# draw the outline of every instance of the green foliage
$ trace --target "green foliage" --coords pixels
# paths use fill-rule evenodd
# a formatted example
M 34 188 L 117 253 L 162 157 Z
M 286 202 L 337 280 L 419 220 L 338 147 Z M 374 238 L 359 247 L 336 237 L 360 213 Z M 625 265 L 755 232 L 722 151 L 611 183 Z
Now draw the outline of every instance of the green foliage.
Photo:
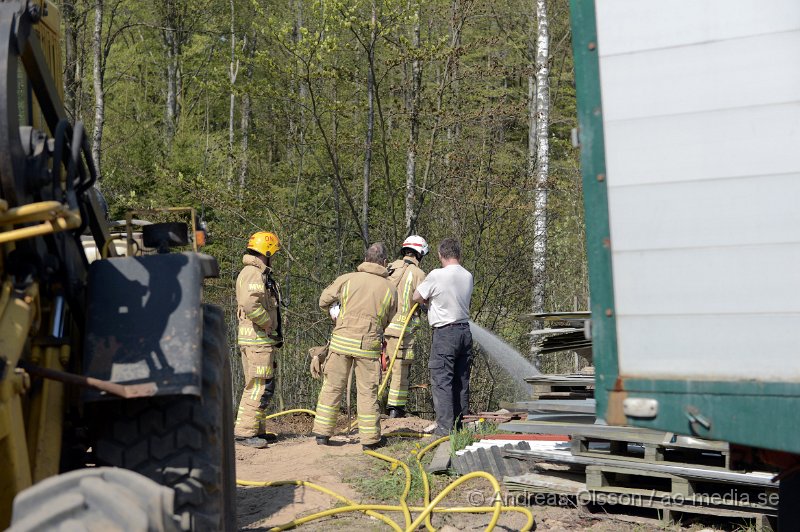
M 314 406 L 319 384 L 308 376 L 307 348 L 325 342 L 331 322 L 316 306 L 320 291 L 337 276 L 359 263 L 364 247 L 360 237 L 365 137 L 367 122 L 366 83 L 368 66 L 364 45 L 371 31 L 371 2 L 331 0 L 234 1 L 234 56 L 235 82 L 231 82 L 231 14 L 228 2 L 175 0 L 175 5 L 191 14 L 181 19 L 178 94 L 179 111 L 174 138 L 166 134 L 166 69 L 169 58 L 165 38 L 162 2 L 108 1 L 106 16 L 117 6 L 116 33 L 107 59 L 102 189 L 116 219 L 130 208 L 191 205 L 204 213 L 212 235 L 206 250 L 220 261 L 221 277 L 207 282 L 205 298 L 226 308 L 233 357 L 237 359 L 233 286 L 247 236 L 257 230 L 277 230 L 287 252 L 277 255 L 274 267 L 283 289 L 286 344 L 280 355 L 278 398 L 274 406 Z M 377 94 L 368 224 L 371 240 L 382 240 L 395 250 L 406 234 L 404 215 L 410 122 L 409 94 L 412 59 L 420 59 L 422 70 L 414 209 L 420 211 L 416 230 L 434 244 L 451 234 L 462 240 L 465 266 L 475 274 L 472 317 L 525 353 L 529 352 L 528 324 L 519 318 L 531 308 L 531 230 L 533 182 L 526 176 L 528 85 L 533 8 L 521 0 L 460 3 L 462 11 L 453 13 L 451 1 L 376 1 L 377 33 L 375 56 Z M 582 198 L 577 153 L 568 140 L 575 123 L 575 98 L 566 0 L 551 2 L 551 142 L 547 306 L 555 311 L 587 306 L 588 294 L 583 236 Z M 518 393 L 499 368 L 479 354 L 473 367 L 473 410 L 489 410 Z M 426 383 L 430 332 L 424 327 L 418 334 L 412 385 Z M 80 0 L 85 25 L 80 29 L 83 72 L 91 72 L 91 20 L 94 4 Z M 79 118 L 91 125 L 94 104 L 90 79 L 81 80 Z M 412 388 L 410 410 L 431 412 L 430 394 L 424 389 Z M 245 95 L 251 101 L 247 152 L 243 150 L 242 114 Z M 421 45 L 413 47 L 412 29 L 417 20 L 421 28 Z M 459 42 L 453 42 L 451 22 L 463 23 Z M 233 144 L 229 146 L 231 94 L 234 99 Z M 437 266 L 433 254 L 421 264 L 426 271 Z M 119 25 L 122 12 L 130 15 L 128 26 Z M 244 185 L 238 180 L 246 162 Z M 250 55 L 246 43 L 256 44 Z

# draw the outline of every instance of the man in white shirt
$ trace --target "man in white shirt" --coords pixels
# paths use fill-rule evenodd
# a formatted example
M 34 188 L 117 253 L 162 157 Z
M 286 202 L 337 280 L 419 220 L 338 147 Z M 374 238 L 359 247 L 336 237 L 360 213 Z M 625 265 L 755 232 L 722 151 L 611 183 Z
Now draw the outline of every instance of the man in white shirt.
M 448 435 L 452 430 L 460 428 L 462 418 L 469 410 L 469 382 L 472 357 L 472 338 L 468 322 L 470 302 L 473 289 L 473 275 L 460 265 L 461 252 L 459 242 L 453 238 L 446 238 L 438 245 L 438 253 L 442 268 L 433 269 L 417 288 L 413 297 L 414 302 L 428 305 L 428 317 L 433 333 L 429 365 L 436 422 L 435 435 Z

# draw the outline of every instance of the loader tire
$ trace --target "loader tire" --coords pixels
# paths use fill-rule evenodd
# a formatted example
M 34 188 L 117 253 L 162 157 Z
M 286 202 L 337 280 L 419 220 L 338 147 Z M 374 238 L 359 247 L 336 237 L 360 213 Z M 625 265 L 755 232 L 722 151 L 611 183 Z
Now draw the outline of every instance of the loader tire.
M 14 499 L 12 522 L 8 532 L 68 531 L 73 532 L 102 530 L 106 531 L 123 530 L 134 532 L 170 532 L 178 530 L 173 515 L 174 491 L 134 472 L 116 468 L 92 468 L 79 470 L 48 478 L 21 492 Z
M 94 453 L 98 465 L 116 466 L 135 471 L 161 484 L 172 488 L 175 493 L 175 516 L 180 530 L 235 530 L 235 483 L 230 365 L 227 354 L 223 313 L 217 306 L 203 305 L 203 329 L 202 396 L 161 396 L 140 399 L 99 403 L 94 415 L 95 429 Z

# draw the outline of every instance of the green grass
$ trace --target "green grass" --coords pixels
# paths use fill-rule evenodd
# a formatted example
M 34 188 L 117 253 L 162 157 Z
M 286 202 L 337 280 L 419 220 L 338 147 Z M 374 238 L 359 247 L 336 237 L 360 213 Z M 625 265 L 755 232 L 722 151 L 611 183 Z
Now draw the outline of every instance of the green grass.
M 475 428 L 465 427 L 451 432 L 451 438 L 450 442 L 451 448 L 451 455 L 455 456 L 456 452 L 465 448 L 476 440 L 481 438 L 486 435 L 503 433 L 506 431 L 500 431 L 497 424 L 484 421 L 475 422 Z
M 370 457 L 371 462 L 366 471 L 362 471 L 358 476 L 344 479 L 345 481 L 354 486 L 358 491 L 371 498 L 391 504 L 397 504 L 403 492 L 405 484 L 405 475 L 401 466 L 392 471 L 390 463 Z M 409 503 L 422 501 L 423 495 L 423 489 L 422 476 L 412 454 L 407 458 L 399 458 L 409 467 L 411 474 L 411 489 L 407 499 Z M 430 474 L 426 473 L 430 485 L 432 479 Z
M 376 458 L 363 456 L 364 468 L 359 467 L 357 476 L 347 477 L 343 480 L 351 485 L 362 494 L 376 500 L 389 504 L 398 504 L 405 485 L 405 475 L 401 466 L 391 471 L 391 464 Z M 407 500 L 409 505 L 422 503 L 424 492 L 421 472 L 415 459 L 416 453 L 424 447 L 418 440 L 399 439 L 382 449 L 378 449 L 379 453 L 399 459 L 407 465 L 411 474 L 411 487 Z M 424 472 L 427 477 L 432 493 L 436 493 L 444 487 L 451 479 L 446 476 L 434 476 Z M 433 452 L 428 452 L 422 459 L 423 466 L 428 464 L 432 458 Z

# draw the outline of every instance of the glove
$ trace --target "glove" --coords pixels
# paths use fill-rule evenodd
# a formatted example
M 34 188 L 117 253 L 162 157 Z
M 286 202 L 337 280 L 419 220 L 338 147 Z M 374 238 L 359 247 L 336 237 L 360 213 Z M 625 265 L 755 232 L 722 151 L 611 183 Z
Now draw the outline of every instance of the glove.
M 274 347 L 279 348 L 283 347 L 284 343 L 283 338 L 275 332 L 274 332 L 269 335 L 269 337 L 275 341 Z
M 340 312 L 340 307 L 338 303 L 336 303 L 329 308 L 329 313 L 331 317 L 334 321 L 336 320 Z
M 319 379 L 322 377 L 324 366 L 328 353 L 328 346 L 327 344 L 323 346 L 316 346 L 309 349 L 309 355 L 311 356 L 310 373 L 314 379 Z
M 387 342 L 384 340 L 382 343 L 380 358 L 381 369 L 384 373 L 387 371 L 389 363 L 389 356 L 386 350 Z

